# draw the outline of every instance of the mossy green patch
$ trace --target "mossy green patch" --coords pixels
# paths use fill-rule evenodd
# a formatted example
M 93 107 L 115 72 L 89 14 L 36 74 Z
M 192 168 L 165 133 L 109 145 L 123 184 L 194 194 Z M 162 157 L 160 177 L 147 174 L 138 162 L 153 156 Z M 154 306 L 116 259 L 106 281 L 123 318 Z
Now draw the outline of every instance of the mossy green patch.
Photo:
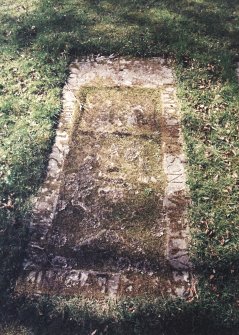
M 160 90 L 141 88 L 129 88 L 121 87 L 117 88 L 111 87 L 112 88 L 101 87 L 102 83 L 100 80 L 100 85 L 97 87 L 93 87 L 83 88 L 79 94 L 79 100 L 81 104 L 81 108 L 84 110 L 80 125 L 81 130 L 93 131 L 118 132 L 125 132 L 137 134 L 145 134 L 155 132 L 160 132 L 161 103 L 160 100 Z
M 61 250 L 62 255 L 71 249 L 73 254 L 78 258 L 78 263 L 88 268 L 118 269 L 119 259 L 128 259 L 120 263 L 131 263 L 148 262 L 155 270 L 163 267 L 165 251 L 165 225 L 162 206 L 164 190 L 166 184 L 162 167 L 160 90 L 134 88 L 96 87 L 83 87 L 79 94 L 79 109 L 75 111 L 75 119 L 69 153 L 65 162 L 63 183 L 61 189 L 58 211 L 48 239 L 53 241 L 51 248 Z M 84 249 L 84 256 L 79 252 Z M 86 249 L 85 241 L 89 241 Z

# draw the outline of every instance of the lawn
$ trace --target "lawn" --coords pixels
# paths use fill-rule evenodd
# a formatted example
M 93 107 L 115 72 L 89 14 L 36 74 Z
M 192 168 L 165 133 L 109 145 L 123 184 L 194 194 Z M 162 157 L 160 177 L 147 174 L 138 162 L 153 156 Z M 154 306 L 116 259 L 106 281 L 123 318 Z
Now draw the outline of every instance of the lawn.
M 0 113 L 0 262 L 1 320 L 6 326 L 1 334 L 147 334 L 229 334 L 238 334 L 239 324 L 239 213 L 238 209 L 239 195 L 239 138 L 239 108 L 238 85 L 235 73 L 236 63 L 239 59 L 239 0 L 80 0 L 2 0 L 0 7 L 0 38 L 1 42 Z M 27 228 L 30 210 L 30 201 L 43 179 L 61 108 L 61 92 L 68 73 L 68 65 L 75 57 L 92 53 L 108 55 L 113 54 L 146 57 L 157 56 L 170 57 L 177 75 L 178 95 L 181 100 L 183 124 L 188 160 L 188 179 L 191 195 L 190 222 L 192 238 L 191 256 L 194 263 L 194 270 L 198 278 L 197 298 L 189 304 L 179 301 L 127 301 L 105 313 L 97 308 L 97 303 L 85 303 L 76 299 L 51 298 L 16 299 L 11 292 L 20 267 L 28 237 Z

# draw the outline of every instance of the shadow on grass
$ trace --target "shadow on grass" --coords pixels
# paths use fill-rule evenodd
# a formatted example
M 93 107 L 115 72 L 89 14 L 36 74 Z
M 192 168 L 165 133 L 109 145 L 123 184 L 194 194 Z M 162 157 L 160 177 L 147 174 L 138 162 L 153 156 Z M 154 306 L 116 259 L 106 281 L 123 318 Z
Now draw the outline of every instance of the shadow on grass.
M 203 62 L 218 61 L 223 61 L 234 54 L 233 46 L 236 42 L 236 38 L 235 15 L 233 17 L 233 6 L 235 7 L 237 1 L 217 1 L 212 4 L 208 1 L 197 2 L 193 1 L 147 1 L 143 0 L 117 1 L 113 0 L 101 1 L 83 1 L 63 3 L 53 0 L 49 1 L 43 0 L 36 10 L 20 19 L 20 23 L 15 35 L 17 44 L 20 48 L 29 47 L 55 55 L 66 53 L 72 57 L 93 53 L 129 55 L 134 55 L 144 57 L 162 55 L 166 56 L 170 55 L 176 57 L 180 60 L 186 55 Z
M 238 322 L 233 312 L 229 310 L 224 306 L 215 305 L 213 301 L 204 296 L 200 301 L 196 301 L 186 304 L 182 301 L 178 300 L 164 300 L 156 299 L 152 301 L 146 297 L 125 300 L 117 302 L 116 305 L 109 304 L 108 308 L 102 308 L 99 302 L 82 300 L 78 298 L 70 299 L 59 297 L 43 297 L 27 298 L 19 298 L 12 301 L 12 306 L 9 305 L 8 315 L 11 315 L 12 319 L 4 320 L 11 324 L 14 321 L 18 320 L 21 324 L 31 331 L 30 334 L 39 335 L 53 335 L 57 334 L 66 335 L 85 335 L 94 334 L 119 335 L 144 334 L 157 335 L 161 334 L 168 335 L 180 335 L 184 334 L 197 335 L 225 335 L 237 334 Z

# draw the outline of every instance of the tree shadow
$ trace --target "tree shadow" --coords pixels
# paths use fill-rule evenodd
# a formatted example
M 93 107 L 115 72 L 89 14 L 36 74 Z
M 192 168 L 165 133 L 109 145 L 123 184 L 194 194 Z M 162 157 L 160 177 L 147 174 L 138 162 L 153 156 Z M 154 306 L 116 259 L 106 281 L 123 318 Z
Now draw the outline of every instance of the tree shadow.
M 50 53 L 56 54 L 66 52 L 73 57 L 93 53 L 100 53 L 107 54 L 116 53 L 122 55 L 154 56 L 163 55 L 173 55 L 179 58 L 187 54 L 201 61 L 202 57 L 219 59 L 223 53 L 228 52 L 228 42 L 234 43 L 234 36 L 229 26 L 225 25 L 226 21 L 234 20 L 232 12 L 236 4 L 235 0 L 224 2 L 218 0 L 217 5 L 211 6 L 209 1 L 197 3 L 193 1 L 149 1 L 141 0 L 136 2 L 132 0 L 119 2 L 114 0 L 100 1 L 82 1 L 78 4 L 65 4 L 53 0 L 49 1 L 42 1 L 34 12 L 24 17 L 15 36 L 19 47 L 23 48 L 31 46 Z

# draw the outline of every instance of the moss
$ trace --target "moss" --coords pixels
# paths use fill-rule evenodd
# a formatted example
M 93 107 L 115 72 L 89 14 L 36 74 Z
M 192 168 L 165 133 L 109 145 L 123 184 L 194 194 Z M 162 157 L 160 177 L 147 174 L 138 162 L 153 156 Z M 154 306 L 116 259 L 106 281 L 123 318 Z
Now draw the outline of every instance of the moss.
M 162 232 L 165 228 L 165 223 L 162 219 L 162 200 L 166 183 L 162 167 L 161 128 L 161 112 L 160 91 L 151 89 L 107 87 L 83 87 L 78 94 L 79 109 L 75 111 L 75 118 L 69 155 L 66 160 L 64 170 L 64 180 L 61 190 L 58 213 L 54 221 L 53 228 L 49 235 L 49 241 L 50 247 L 63 255 L 76 258 L 78 266 L 97 269 L 122 268 L 139 264 L 158 270 L 164 262 L 165 246 L 165 236 Z M 62 244 L 63 239 L 67 241 Z

